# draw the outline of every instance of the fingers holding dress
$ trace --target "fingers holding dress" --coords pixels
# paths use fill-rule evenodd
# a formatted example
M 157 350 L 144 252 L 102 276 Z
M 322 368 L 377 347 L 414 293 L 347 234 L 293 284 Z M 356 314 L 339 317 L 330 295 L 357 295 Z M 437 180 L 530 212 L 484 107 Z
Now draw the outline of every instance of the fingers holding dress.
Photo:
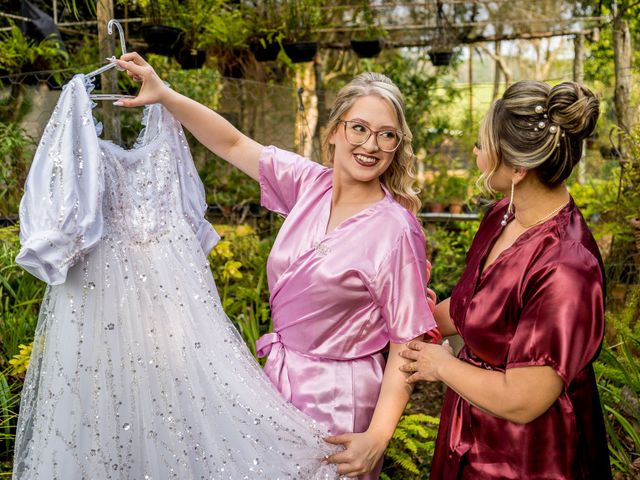
M 167 85 L 162 81 L 153 68 L 136 52 L 132 52 L 123 55 L 115 61 L 118 68 L 126 71 L 128 75 L 136 81 L 142 83 L 141 89 L 136 97 L 132 99 L 121 99 L 114 103 L 116 106 L 133 107 L 146 105 L 154 103 L 162 103 L 163 95 L 169 90 Z

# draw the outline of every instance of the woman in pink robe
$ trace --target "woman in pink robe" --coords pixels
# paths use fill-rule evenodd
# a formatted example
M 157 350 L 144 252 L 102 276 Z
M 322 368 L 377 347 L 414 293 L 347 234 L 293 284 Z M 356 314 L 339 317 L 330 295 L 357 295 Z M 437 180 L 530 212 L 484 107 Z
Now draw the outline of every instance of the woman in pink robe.
M 603 281 L 604 271 L 598 248 L 581 214 L 563 183 L 581 157 L 582 140 L 593 132 L 598 115 L 598 101 L 588 89 L 569 81 L 551 88 L 543 82 L 517 82 L 492 107 L 481 126 L 479 146 L 474 151 L 487 186 L 511 196 L 494 205 L 483 220 L 467 256 L 467 266 L 450 299 L 438 304 L 436 317 L 444 336 L 458 332 L 466 343 L 456 359 L 444 347 L 415 342 L 402 355 L 416 362 L 401 368 L 415 373 L 409 380 L 443 381 L 449 386 L 444 403 L 431 473 L 433 480 L 466 479 L 480 480 L 503 479 L 608 480 L 611 476 L 604 423 L 592 364 L 598 354 L 604 335 Z
M 432 317 L 425 294 L 428 268 L 423 231 L 416 218 L 391 197 L 387 189 L 382 199 L 343 222 L 330 233 L 326 233 L 331 207 L 333 170 L 291 153 L 268 146 L 260 157 L 260 181 L 263 206 L 287 217 L 274 244 L 267 267 L 274 332 L 262 336 L 257 343 L 259 356 L 269 355 L 264 371 L 286 398 L 298 408 L 326 426 L 335 434 L 366 431 L 373 416 L 383 379 L 385 362 L 381 353 L 389 343 L 403 344 L 433 329 Z M 378 477 L 381 462 L 371 477 Z
M 288 401 L 329 429 L 333 436 L 326 441 L 346 448 L 326 461 L 338 464 L 338 473 L 365 479 L 379 478 L 384 452 L 412 391 L 399 367 L 406 361 L 399 356 L 400 349 L 412 339 L 422 339 L 424 334 L 438 338 L 431 306 L 426 296 L 429 266 L 426 259 L 424 234 L 415 216 L 420 203 L 412 188 L 415 181 L 410 131 L 404 116 L 404 102 L 396 86 L 381 74 L 362 74 L 340 91 L 328 122 L 323 147 L 332 169 L 274 147 L 264 147 L 241 133 L 215 112 L 167 88 L 139 54 L 124 54 L 117 63 L 144 84 L 136 99 L 116 102 L 127 107 L 161 102 L 202 144 L 261 183 L 262 205 L 287 217 L 273 247 L 267 266 L 274 331 L 262 337 L 257 344 L 260 355 L 269 355 L 265 371 Z M 381 351 L 389 347 L 387 369 Z

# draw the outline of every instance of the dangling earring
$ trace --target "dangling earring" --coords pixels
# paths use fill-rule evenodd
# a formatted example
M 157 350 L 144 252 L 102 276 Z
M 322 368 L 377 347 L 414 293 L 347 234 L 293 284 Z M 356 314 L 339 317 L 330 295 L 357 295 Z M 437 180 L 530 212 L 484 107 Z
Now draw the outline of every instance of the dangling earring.
M 509 204 L 507 210 L 502 219 L 501 224 L 503 227 L 507 225 L 507 222 L 509 217 L 513 211 L 513 206 L 514 194 L 515 184 L 512 180 L 510 199 Z

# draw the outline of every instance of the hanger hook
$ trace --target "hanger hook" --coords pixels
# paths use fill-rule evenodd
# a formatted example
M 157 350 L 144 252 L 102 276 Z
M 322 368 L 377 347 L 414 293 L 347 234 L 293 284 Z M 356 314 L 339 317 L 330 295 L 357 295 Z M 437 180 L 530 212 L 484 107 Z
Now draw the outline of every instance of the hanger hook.
M 108 23 L 107 27 L 109 35 L 113 35 L 113 26 L 115 25 L 119 33 L 119 37 L 121 46 L 121 56 L 127 53 L 125 38 L 123 29 L 120 23 L 116 19 L 111 19 Z

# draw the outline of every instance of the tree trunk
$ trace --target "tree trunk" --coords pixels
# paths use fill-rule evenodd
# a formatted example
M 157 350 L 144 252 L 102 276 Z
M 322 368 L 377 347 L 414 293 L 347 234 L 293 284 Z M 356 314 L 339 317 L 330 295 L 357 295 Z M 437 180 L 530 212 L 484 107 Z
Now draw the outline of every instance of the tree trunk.
M 312 158 L 313 150 L 313 139 L 318 120 L 318 101 L 316 93 L 315 76 L 314 67 L 312 63 L 306 63 L 304 67 L 296 72 L 297 85 L 300 85 L 297 92 L 298 99 L 297 100 L 298 110 L 296 118 L 295 131 L 295 139 L 296 151 L 301 155 L 307 158 Z
M 631 38 L 628 21 L 623 16 L 618 1 L 614 0 L 612 6 L 613 24 L 612 22 L 615 75 L 615 88 L 614 95 L 615 109 L 619 127 L 629 133 L 634 123 L 634 114 L 631 104 L 630 94 L 631 88 L 630 84 L 631 76 Z
M 574 37 L 574 53 L 573 76 L 574 81 L 581 84 L 584 83 L 584 35 L 580 33 Z M 577 178 L 578 183 L 583 184 L 586 182 L 586 160 L 587 152 L 585 146 L 586 141 L 583 141 L 583 145 L 581 161 L 577 165 L 578 169 Z
M 492 97 L 492 102 L 496 100 L 499 94 L 500 82 L 502 72 L 500 64 L 497 59 L 501 57 L 501 47 L 502 45 L 500 41 L 496 41 L 494 45 L 495 51 L 496 59 L 494 59 L 494 81 Z

